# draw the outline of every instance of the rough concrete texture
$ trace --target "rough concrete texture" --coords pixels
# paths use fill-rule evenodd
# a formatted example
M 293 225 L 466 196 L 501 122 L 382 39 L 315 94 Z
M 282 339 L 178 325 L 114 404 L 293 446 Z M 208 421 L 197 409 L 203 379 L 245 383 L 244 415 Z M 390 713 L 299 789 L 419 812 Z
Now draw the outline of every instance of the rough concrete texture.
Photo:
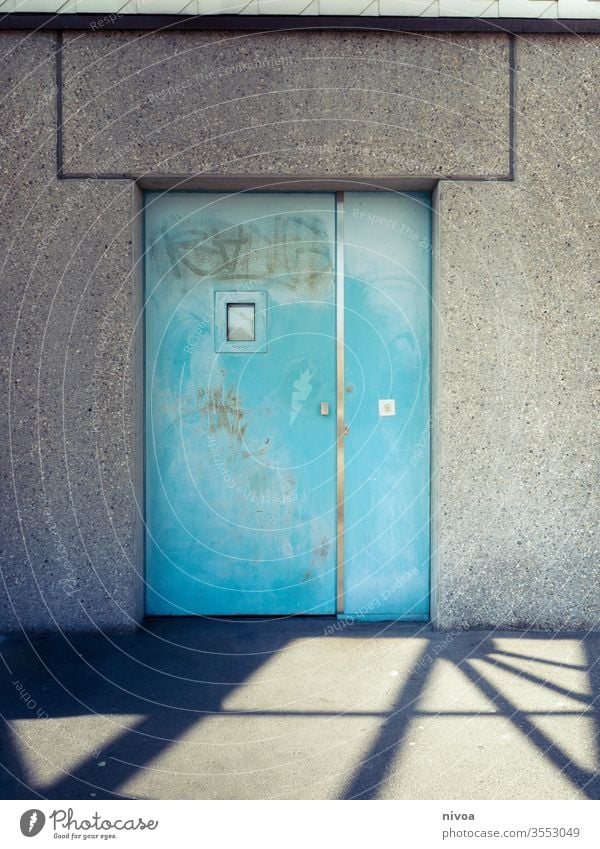
M 439 472 L 434 505 L 438 625 L 443 627 L 535 624 L 541 627 L 595 627 L 600 620 L 597 502 L 597 346 L 599 229 L 597 211 L 598 37 L 538 36 L 517 40 L 516 182 L 440 182 L 435 429 Z M 133 278 L 135 213 L 133 185 L 127 180 L 56 180 L 55 36 L 46 34 L 1 33 L 0 54 L 8 89 L 0 165 L 2 184 L 2 379 L 9 410 L 2 417 L 2 575 L 0 629 L 128 629 L 141 617 L 140 472 L 141 404 L 134 385 L 133 339 L 141 287 Z M 320 33 L 268 35 L 78 33 L 64 36 L 64 164 L 66 171 L 110 172 L 366 175 L 506 174 L 508 170 L 508 41 L 505 36 Z
M 598 627 L 600 595 L 598 472 L 598 391 L 600 226 L 598 216 L 597 140 L 600 136 L 598 63 L 590 57 L 600 41 L 557 37 L 538 37 L 518 45 L 517 181 L 513 184 L 442 184 L 440 206 L 440 263 L 438 305 L 438 427 L 439 441 L 438 560 L 440 600 L 439 624 L 443 627 L 489 624 Z
M 508 173 L 508 108 L 509 94 L 508 39 L 502 36 L 468 35 L 399 36 L 387 33 L 197 33 L 175 33 L 132 37 L 126 34 L 73 34 L 64 41 L 65 169 L 76 172 L 271 174 L 372 175 L 401 173 L 408 175 L 496 175 Z
M 556 799 L 600 799 L 600 767 L 597 748 L 600 638 L 492 632 L 436 633 L 423 629 L 358 624 L 342 627 L 333 619 L 314 620 L 156 621 L 137 636 L 63 638 L 58 636 L 2 644 L 0 710 L 6 721 L 2 728 L 0 797 L 7 799 L 202 798 Z
M 30 35 L 25 42 L 16 34 L 1 34 L 0 49 L 11 89 L 10 101 L 15 121 L 4 123 L 7 133 L 1 159 L 3 181 L 2 216 L 2 362 L 3 397 L 8 400 L 2 416 L 2 585 L 0 589 L 0 630 L 133 628 L 138 610 L 134 544 L 136 509 L 132 480 L 134 414 L 131 348 L 138 294 L 132 280 L 132 184 L 125 182 L 56 181 L 55 38 L 48 35 Z

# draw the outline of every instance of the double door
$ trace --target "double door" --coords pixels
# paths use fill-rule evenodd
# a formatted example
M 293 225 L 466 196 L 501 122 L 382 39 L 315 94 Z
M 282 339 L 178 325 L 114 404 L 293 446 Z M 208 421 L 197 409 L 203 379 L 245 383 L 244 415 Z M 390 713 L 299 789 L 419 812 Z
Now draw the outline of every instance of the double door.
M 368 619 L 427 619 L 429 614 L 430 202 L 426 193 L 156 193 L 145 197 L 146 570 L 147 612 L 152 615 L 246 615 L 337 614 Z

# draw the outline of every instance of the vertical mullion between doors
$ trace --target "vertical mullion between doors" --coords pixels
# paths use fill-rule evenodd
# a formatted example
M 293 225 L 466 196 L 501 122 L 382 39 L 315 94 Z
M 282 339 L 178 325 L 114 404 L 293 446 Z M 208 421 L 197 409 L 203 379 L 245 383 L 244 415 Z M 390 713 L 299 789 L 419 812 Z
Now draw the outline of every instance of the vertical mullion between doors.
M 345 426 L 344 419 L 344 309 L 344 192 L 336 192 L 336 225 L 335 229 L 336 245 L 336 397 L 337 448 L 336 469 L 336 497 L 337 501 L 336 522 L 336 611 L 338 615 L 344 613 L 344 430 Z

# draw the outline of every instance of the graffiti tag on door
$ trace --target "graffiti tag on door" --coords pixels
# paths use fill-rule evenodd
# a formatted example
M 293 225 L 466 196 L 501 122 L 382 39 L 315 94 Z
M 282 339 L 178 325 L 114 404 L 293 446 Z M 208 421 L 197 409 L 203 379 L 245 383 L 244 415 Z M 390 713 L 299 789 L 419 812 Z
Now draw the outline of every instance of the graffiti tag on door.
M 156 244 L 157 250 L 165 252 L 172 270 L 180 279 L 191 272 L 201 277 L 217 277 L 221 280 L 253 280 L 283 274 L 300 274 L 303 281 L 314 287 L 321 279 L 323 274 L 333 270 L 333 254 L 331 240 L 322 216 L 303 214 L 302 216 L 286 215 L 273 216 L 233 225 L 225 219 L 195 216 L 183 221 L 166 223 Z

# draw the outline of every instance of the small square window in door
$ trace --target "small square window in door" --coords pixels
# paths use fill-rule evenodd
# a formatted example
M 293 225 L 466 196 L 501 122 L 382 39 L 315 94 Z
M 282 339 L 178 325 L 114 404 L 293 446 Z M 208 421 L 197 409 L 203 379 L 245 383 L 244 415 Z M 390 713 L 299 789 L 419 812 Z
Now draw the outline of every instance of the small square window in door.
M 255 342 L 255 303 L 227 303 L 227 341 Z
M 215 291 L 215 318 L 214 322 L 215 352 L 246 353 L 264 353 L 267 349 L 266 292 L 233 291 Z

